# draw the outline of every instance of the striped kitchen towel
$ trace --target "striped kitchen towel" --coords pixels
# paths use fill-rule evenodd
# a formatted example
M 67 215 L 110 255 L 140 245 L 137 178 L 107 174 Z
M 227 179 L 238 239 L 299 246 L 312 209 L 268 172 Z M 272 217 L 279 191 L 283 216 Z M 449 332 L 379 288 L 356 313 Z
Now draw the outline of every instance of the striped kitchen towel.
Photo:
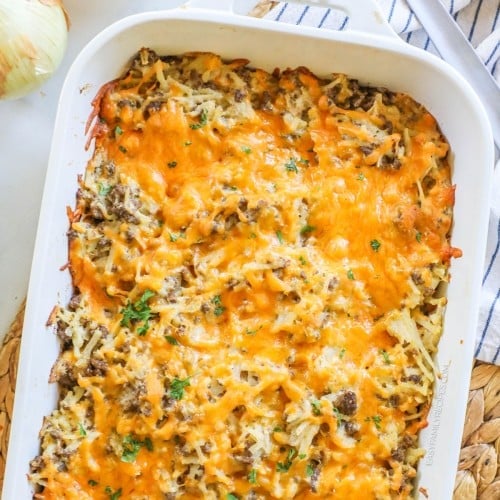
M 500 162 L 494 173 L 493 198 L 490 217 L 487 253 L 484 268 L 482 297 L 475 355 L 480 360 L 500 364 Z M 499 20 L 500 0 L 442 0 L 449 10 L 496 80 L 500 83 L 500 71 L 498 62 L 500 54 L 500 25 Z M 323 8 L 280 2 L 267 14 L 266 18 L 283 22 L 340 30 L 346 28 L 348 20 L 340 11 Z M 411 44 L 439 55 L 432 42 L 404 0 L 378 0 L 381 8 L 392 26 L 402 39 Z

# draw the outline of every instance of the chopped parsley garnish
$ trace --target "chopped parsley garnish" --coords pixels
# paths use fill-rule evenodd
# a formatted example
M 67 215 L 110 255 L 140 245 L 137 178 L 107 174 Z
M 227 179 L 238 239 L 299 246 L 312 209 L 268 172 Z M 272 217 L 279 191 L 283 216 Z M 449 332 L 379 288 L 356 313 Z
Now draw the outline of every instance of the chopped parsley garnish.
M 351 280 L 354 280 L 355 278 L 353 271 L 350 268 L 347 272 L 347 278 Z
M 119 144 L 118 148 L 121 152 L 125 154 L 126 152 L 127 154 L 127 150 L 124 146 L 120 145 Z
M 141 441 L 130 435 L 125 436 L 122 443 L 123 449 L 121 460 L 124 462 L 131 463 L 135 461 L 139 452 L 141 447 L 145 447 L 149 452 L 153 451 L 153 445 L 151 440 L 148 436 L 144 441 Z
M 226 496 L 226 500 L 239 500 L 239 497 L 236 495 L 232 493 L 228 493 Z
M 285 163 L 285 167 L 287 171 L 292 172 L 298 173 L 298 168 L 295 159 L 291 158 L 290 158 L 288 162 Z
M 279 230 L 277 230 L 276 233 L 277 238 L 280 244 L 283 244 L 284 242 L 284 240 L 282 232 Z
M 302 265 L 306 265 L 307 263 L 306 259 L 302 256 L 299 256 L 299 260 Z
M 184 395 L 184 389 L 190 385 L 190 377 L 185 378 L 187 379 L 182 379 L 174 378 L 171 383 L 169 392 L 171 397 L 176 400 L 181 400 Z
M 191 129 L 196 130 L 201 128 L 207 124 L 208 116 L 208 114 L 206 110 L 202 110 L 202 111 L 199 118 L 199 122 L 194 124 L 191 124 L 190 127 Z
M 300 233 L 300 234 L 304 235 L 312 232 L 316 230 L 316 227 L 308 224 L 307 224 L 301 228 Z
M 258 328 L 254 329 L 252 329 L 246 328 L 245 333 L 248 335 L 255 335 L 261 328 L 262 330 L 262 326 L 261 324 Z
M 281 427 L 277 426 L 273 428 L 273 432 L 283 432 L 283 429 Z
M 79 434 L 82 436 L 86 436 L 87 434 L 87 433 L 84 427 L 81 423 L 78 424 L 79 428 Z
M 252 484 L 257 484 L 257 470 L 255 469 L 251 469 L 248 475 L 248 481 Z
M 153 315 L 147 301 L 156 294 L 150 290 L 146 290 L 138 301 L 134 303 L 128 302 L 125 308 L 120 311 L 123 317 L 120 323 L 121 326 L 130 327 L 132 323 L 143 322 L 143 324 L 137 329 L 137 333 L 142 336 L 149 330 L 149 321 Z
M 417 242 L 421 243 L 422 239 L 422 234 L 421 232 L 417 232 L 416 234 L 416 238 Z
M 321 402 L 318 400 L 315 400 L 311 401 L 312 410 L 313 414 L 317 416 L 321 415 Z
M 363 173 L 359 173 L 357 177 L 357 180 L 361 180 L 361 181 L 367 178 L 365 176 Z
M 184 146 L 188 146 L 192 145 L 192 141 L 185 141 L 184 144 Z
M 294 448 L 290 448 L 287 455 L 285 462 L 278 462 L 277 465 L 276 470 L 279 472 L 288 472 L 292 464 L 292 462 L 297 453 L 297 452 Z
M 223 314 L 226 309 L 222 304 L 221 295 L 217 295 L 213 297 L 211 301 L 214 305 L 215 306 L 214 311 L 215 316 L 219 316 Z
M 308 164 L 309 166 L 309 160 L 304 158 L 300 158 L 299 162 L 307 166 Z
M 119 125 L 117 125 L 114 130 L 115 136 L 118 136 L 123 134 L 123 131 Z
M 98 194 L 101 196 L 107 196 L 111 190 L 112 188 L 112 186 L 105 186 L 104 184 L 100 183 L 98 183 Z
M 167 340 L 169 344 L 174 345 L 174 346 L 179 345 L 179 343 L 177 339 L 172 336 L 168 335 L 165 335 L 165 339 Z
M 88 480 L 88 485 L 92 487 L 97 486 L 99 483 L 96 481 L 92 479 Z
M 153 444 L 150 438 L 148 437 L 147 436 L 143 442 L 144 447 L 145 446 L 148 451 L 152 452 L 153 450 Z
M 249 235 L 249 238 L 253 239 L 257 238 L 257 235 L 253 232 L 252 231 Z
M 342 348 L 339 353 L 339 357 L 341 360 L 344 356 L 346 351 L 346 348 Z
M 380 424 L 382 419 L 381 416 L 377 415 L 375 415 L 370 417 L 366 417 L 365 421 L 370 422 L 368 421 L 372 421 L 375 425 L 376 429 L 379 430 L 381 429 L 381 425 Z
M 333 412 L 337 421 L 337 427 L 340 427 L 344 419 L 343 420 L 343 416 L 339 409 L 335 407 L 333 407 Z
M 379 351 L 383 358 L 386 364 L 391 364 L 391 361 L 387 352 L 386 350 L 380 349 L 380 351 Z
M 171 161 L 167 163 L 167 166 L 170 168 L 175 168 L 177 165 L 177 161 Z
M 370 241 L 370 245 L 373 251 L 378 252 L 381 246 L 381 244 L 378 240 L 374 239 Z
M 181 232 L 177 234 L 175 233 L 169 233 L 169 238 L 171 242 L 175 242 L 180 238 L 184 238 L 186 237 L 185 233 Z
M 246 146 L 242 146 L 240 150 L 246 154 L 250 154 L 252 151 L 250 147 Z
M 302 459 L 306 458 L 307 455 L 303 453 L 301 454 L 299 454 L 298 457 L 300 460 L 304 460 Z
M 306 475 L 307 477 L 311 477 L 313 474 L 315 470 L 311 463 L 308 463 L 306 467 Z
M 105 491 L 105 493 L 109 496 L 109 500 L 117 500 L 121 497 L 122 493 L 122 489 L 120 488 L 117 490 L 113 492 L 112 488 L 110 486 L 106 486 Z

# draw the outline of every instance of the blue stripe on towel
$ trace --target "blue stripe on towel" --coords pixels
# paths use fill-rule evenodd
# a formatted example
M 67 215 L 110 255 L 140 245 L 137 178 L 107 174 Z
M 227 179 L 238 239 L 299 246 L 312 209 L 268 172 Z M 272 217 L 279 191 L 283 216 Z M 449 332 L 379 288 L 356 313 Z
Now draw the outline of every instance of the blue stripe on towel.
M 479 15 L 483 1 L 484 0 L 479 0 L 478 4 L 474 17 L 473 21 L 468 37 L 469 41 L 471 41 L 474 34 L 475 29 Z
M 304 17 L 308 11 L 309 10 L 309 6 L 306 6 L 302 12 L 299 18 L 296 23 L 296 25 L 302 24 L 301 23 Z
M 500 297 L 500 287 L 497 292 L 496 296 L 491 305 L 489 310 L 487 319 L 484 327 L 482 333 L 480 341 L 476 349 L 475 356 L 476 357 L 478 357 L 478 355 L 481 349 L 489 327 L 492 318 L 496 303 Z M 496 359 L 496 354 L 495 357 Z
M 493 252 L 490 262 L 486 270 L 482 283 L 483 286 L 490 273 L 496 259 L 498 252 L 500 248 L 500 219 L 498 223 L 497 234 L 497 243 L 494 251 Z
M 288 6 L 288 3 L 285 3 L 280 11 L 276 17 L 275 20 L 278 21 L 280 20 L 283 14 Z
M 320 22 L 318 26 L 318 28 L 321 28 L 326 20 L 330 13 L 330 9 L 327 9 L 326 13 L 325 13 Z

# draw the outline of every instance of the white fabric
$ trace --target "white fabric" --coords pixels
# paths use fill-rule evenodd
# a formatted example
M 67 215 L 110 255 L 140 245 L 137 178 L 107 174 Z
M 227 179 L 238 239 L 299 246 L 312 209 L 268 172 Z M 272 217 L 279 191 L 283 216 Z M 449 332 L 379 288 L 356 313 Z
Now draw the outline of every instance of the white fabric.
M 484 267 L 482 296 L 475 354 L 479 360 L 500 364 L 500 165 L 496 165 L 489 227 L 488 246 Z M 496 80 L 500 82 L 500 64 L 497 64 L 500 56 L 500 0 L 442 0 L 485 64 Z M 316 7 L 306 7 L 291 3 L 279 3 L 272 11 L 267 14 L 266 18 L 288 23 L 302 24 L 330 29 L 345 29 L 348 25 L 348 19 L 339 11 Z M 433 44 L 404 0 L 377 0 L 391 25 L 404 41 L 439 55 Z

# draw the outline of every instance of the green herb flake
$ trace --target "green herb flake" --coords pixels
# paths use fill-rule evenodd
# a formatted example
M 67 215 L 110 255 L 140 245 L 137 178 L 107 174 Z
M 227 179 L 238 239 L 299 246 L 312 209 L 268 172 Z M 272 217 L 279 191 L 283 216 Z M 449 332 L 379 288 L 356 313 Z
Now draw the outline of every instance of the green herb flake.
M 236 495 L 232 493 L 228 493 L 226 496 L 226 500 L 239 500 L 239 497 Z
M 261 328 L 262 330 L 262 325 L 255 329 L 252 329 L 246 328 L 245 333 L 248 335 L 255 335 Z
M 175 168 L 177 165 L 177 161 L 171 161 L 167 163 L 168 168 Z
M 150 438 L 148 437 L 147 436 L 143 442 L 144 447 L 145 446 L 148 451 L 152 452 L 153 450 L 153 444 Z
M 284 240 L 282 232 L 283 231 L 277 230 L 276 233 L 277 238 L 280 244 L 283 244 L 284 242 Z
M 165 335 L 165 338 L 169 344 L 176 346 L 180 344 L 179 343 L 178 340 L 174 337 L 169 335 Z
M 248 475 L 248 481 L 252 484 L 257 484 L 257 470 L 255 469 L 251 469 Z
M 421 243 L 422 239 L 422 234 L 421 232 L 417 232 L 416 235 L 416 241 L 419 243 Z
M 88 480 L 88 485 L 92 487 L 97 486 L 99 483 L 96 481 L 92 479 Z
M 311 400 L 312 411 L 315 416 L 317 416 L 321 415 L 321 402 L 318 400 L 313 400 L 312 402 Z
M 290 448 L 287 454 L 287 458 L 286 458 L 285 462 L 278 462 L 276 468 L 277 472 L 288 472 L 292 464 L 294 457 L 296 456 L 297 452 L 294 448 Z
M 120 145 L 118 147 L 119 151 L 123 153 L 124 154 L 128 153 L 127 152 L 127 150 L 124 146 Z
M 185 141 L 184 143 L 184 147 L 185 145 L 186 147 L 192 145 L 192 141 Z
M 123 134 L 123 131 L 119 125 L 117 125 L 114 130 L 115 137 Z
M 283 432 L 283 429 L 281 427 L 277 426 L 273 428 L 273 433 L 276 432 Z
M 120 326 L 130 327 L 132 324 L 143 321 L 142 327 L 138 328 L 137 333 L 142 336 L 149 330 L 149 321 L 153 315 L 147 301 L 156 294 L 150 290 L 146 290 L 138 301 L 134 303 L 128 302 L 125 308 L 123 308 L 120 312 L 123 316 L 120 322 Z
M 135 461 L 140 450 L 142 445 L 142 442 L 138 440 L 131 435 L 127 435 L 123 440 L 122 444 L 123 450 L 121 457 L 121 462 L 131 463 Z
M 307 455 L 303 453 L 301 454 L 300 455 L 299 453 L 298 458 L 301 460 L 305 459 Z
M 350 280 L 354 280 L 355 278 L 353 271 L 350 268 L 347 272 L 347 278 Z
M 380 349 L 379 353 L 381 354 L 383 358 L 385 363 L 387 364 L 391 364 L 391 361 L 387 352 L 386 350 Z
M 311 477 L 313 474 L 315 470 L 312 464 L 308 463 L 306 467 L 306 475 L 307 477 Z
M 310 233 L 316 230 L 316 227 L 308 224 L 307 224 L 301 228 L 300 233 L 301 235 L 305 235 Z
M 182 379 L 174 378 L 171 383 L 169 392 L 171 397 L 176 400 L 181 400 L 184 395 L 184 389 L 190 385 L 190 377 L 185 378 L 187 379 Z
M 105 491 L 109 498 L 109 500 L 117 500 L 121 497 L 122 493 L 122 489 L 120 488 L 117 490 L 113 492 L 112 488 L 110 486 L 106 486 Z
M 249 237 L 249 238 L 253 239 L 257 238 L 257 236 L 254 232 L 250 232 Z
M 377 430 L 380 430 L 381 428 L 381 420 L 382 420 L 381 416 L 377 415 L 373 415 L 375 416 L 369 416 L 365 418 L 366 423 L 367 422 L 372 421 L 374 424 Z
M 199 118 L 199 122 L 194 124 L 191 124 L 190 127 L 192 130 L 196 130 L 201 128 L 207 124 L 208 118 L 208 114 L 206 110 L 202 110 L 202 111 Z
M 242 146 L 240 150 L 246 154 L 249 154 L 253 151 L 252 150 L 250 147 L 246 146 Z
M 333 412 L 337 421 L 337 427 L 341 427 L 340 426 L 344 420 L 343 416 L 339 409 L 335 407 L 333 407 Z
M 343 359 L 344 356 L 346 352 L 346 348 L 342 348 L 339 353 L 339 358 L 342 359 Z
M 309 160 L 304 158 L 300 158 L 299 162 L 302 164 L 306 165 L 307 166 L 308 166 L 310 162 L 309 161 Z
M 104 197 L 108 195 L 112 188 L 112 186 L 106 186 L 103 184 L 99 182 L 98 185 L 98 193 L 99 195 Z
M 357 181 L 358 180 L 362 181 L 366 179 L 365 175 L 363 173 L 359 173 L 357 177 Z
M 298 168 L 295 159 L 291 158 L 290 158 L 288 162 L 285 163 L 285 167 L 288 172 L 291 172 L 298 173 Z
M 177 234 L 175 233 L 169 233 L 169 238 L 171 242 L 175 242 L 180 238 L 185 238 L 185 233 L 181 232 Z
M 217 317 L 221 315 L 225 312 L 226 308 L 223 306 L 222 302 L 221 295 L 217 295 L 213 297 L 211 301 L 214 305 L 215 306 L 214 311 L 215 316 L 217 316 Z
M 87 433 L 84 427 L 81 423 L 78 424 L 79 430 L 79 434 L 82 436 L 87 436 Z
M 299 260 L 302 265 L 306 265 L 307 263 L 306 259 L 301 255 L 300 257 L 299 255 Z
M 370 241 L 370 245 L 373 251 L 378 252 L 381 246 L 381 244 L 378 240 L 374 239 Z

